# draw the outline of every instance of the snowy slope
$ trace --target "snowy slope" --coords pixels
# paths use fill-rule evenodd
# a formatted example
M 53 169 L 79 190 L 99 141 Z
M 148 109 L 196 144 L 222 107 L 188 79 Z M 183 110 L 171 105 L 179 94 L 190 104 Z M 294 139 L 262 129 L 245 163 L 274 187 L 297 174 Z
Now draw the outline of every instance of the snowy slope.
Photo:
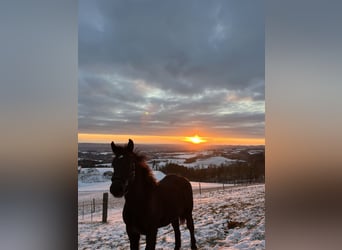
M 148 162 L 151 166 L 155 161 L 155 165 L 158 167 L 162 167 L 169 163 L 172 163 L 180 165 L 187 167 L 195 168 L 198 167 L 206 167 L 215 165 L 216 166 L 221 166 L 219 165 L 223 164 L 226 166 L 228 166 L 236 162 L 237 162 L 237 160 L 224 157 L 220 156 L 213 156 L 201 159 L 201 158 L 196 159 L 195 161 L 190 163 L 186 163 L 187 159 L 192 157 L 196 154 L 193 154 L 189 155 L 176 155 L 171 158 L 153 159 Z
M 81 192 L 108 192 L 109 188 L 111 184 L 111 180 L 107 178 L 102 177 L 102 174 L 107 171 L 109 170 L 105 168 L 98 168 L 99 170 L 96 175 L 98 179 L 95 180 L 97 181 L 93 181 L 92 177 L 87 177 L 88 179 L 84 182 L 80 179 L 79 178 L 78 185 L 78 191 Z M 205 183 L 191 182 L 193 190 L 194 189 L 199 189 L 199 185 L 200 185 L 202 189 L 220 187 L 222 187 L 222 184 L 218 183 Z M 165 175 L 165 174 L 160 171 L 153 171 L 155 178 L 159 181 L 166 176 Z M 230 185 L 226 184 L 224 185 L 227 187 Z M 86 171 L 85 167 L 82 171 Z M 112 171 L 112 168 L 108 169 Z
M 206 249 L 217 250 L 228 249 L 232 250 L 245 249 L 265 249 L 265 210 L 264 206 L 265 188 L 264 184 L 258 185 L 234 187 L 194 195 L 194 209 L 193 214 L 195 225 L 195 234 L 198 244 L 199 249 Z M 104 224 L 100 223 L 79 222 L 78 229 L 78 249 L 129 249 L 129 242 L 125 230 L 125 225 L 122 220 L 122 206 L 108 210 L 108 223 Z M 171 226 L 159 228 L 156 249 L 173 249 L 174 245 L 174 234 Z M 190 239 L 188 230 L 183 224 L 181 227 L 182 243 L 183 249 L 190 249 Z M 145 237 L 142 235 L 140 249 L 144 249 L 145 245 Z
M 79 173 L 78 186 L 78 191 L 88 191 L 86 192 L 95 191 L 108 191 L 111 183 L 111 177 L 105 177 L 102 175 L 106 172 L 112 172 L 114 168 L 82 168 L 80 175 Z M 164 178 L 165 174 L 159 171 L 153 171 L 154 176 L 158 180 L 162 180 L 160 179 Z
M 236 160 L 229 159 L 221 156 L 215 156 L 205 159 L 200 159 L 192 163 L 183 164 L 184 166 L 189 167 L 203 166 L 206 167 L 210 165 L 214 165 L 219 166 L 222 164 L 224 164 L 228 165 L 232 163 L 236 162 Z

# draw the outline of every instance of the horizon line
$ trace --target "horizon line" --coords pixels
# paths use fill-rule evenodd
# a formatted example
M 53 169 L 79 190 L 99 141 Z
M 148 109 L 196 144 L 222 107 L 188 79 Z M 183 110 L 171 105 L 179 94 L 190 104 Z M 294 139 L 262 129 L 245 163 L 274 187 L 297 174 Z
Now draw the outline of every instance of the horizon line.
M 85 133 L 78 133 L 78 143 L 105 143 L 109 142 L 114 141 L 118 143 L 127 143 L 128 139 L 132 139 L 138 144 L 148 144 L 171 145 L 193 145 L 195 144 L 185 141 L 186 136 L 171 136 L 159 135 L 161 136 L 153 135 L 115 134 L 107 134 Z M 230 137 L 200 136 L 208 141 L 196 145 L 208 146 L 213 145 L 248 146 L 265 146 L 265 138 L 250 138 Z

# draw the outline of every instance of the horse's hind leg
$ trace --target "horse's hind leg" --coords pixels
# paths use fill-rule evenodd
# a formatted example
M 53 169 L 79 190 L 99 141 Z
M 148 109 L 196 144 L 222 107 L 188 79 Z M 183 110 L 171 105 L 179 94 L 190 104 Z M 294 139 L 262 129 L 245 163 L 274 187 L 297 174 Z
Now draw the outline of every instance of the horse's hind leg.
M 175 233 L 175 248 L 173 249 L 178 250 L 179 250 L 181 246 L 181 240 L 180 235 L 179 222 L 178 218 L 175 220 L 171 222 L 173 223 L 171 223 Z
M 188 230 L 189 228 L 191 239 L 191 249 L 197 249 L 195 236 L 194 235 L 194 225 L 193 221 L 192 214 L 191 214 L 186 217 L 187 225 Z

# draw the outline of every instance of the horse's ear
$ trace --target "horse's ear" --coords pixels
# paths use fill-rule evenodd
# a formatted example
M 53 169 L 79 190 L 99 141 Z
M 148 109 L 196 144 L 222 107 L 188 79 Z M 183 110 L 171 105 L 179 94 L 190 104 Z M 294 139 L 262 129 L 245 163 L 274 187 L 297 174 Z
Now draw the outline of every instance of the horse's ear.
M 130 138 L 127 146 L 127 149 L 131 152 L 133 152 L 134 144 L 132 140 Z
M 111 146 L 113 153 L 116 153 L 116 150 L 117 148 L 113 141 L 111 142 Z

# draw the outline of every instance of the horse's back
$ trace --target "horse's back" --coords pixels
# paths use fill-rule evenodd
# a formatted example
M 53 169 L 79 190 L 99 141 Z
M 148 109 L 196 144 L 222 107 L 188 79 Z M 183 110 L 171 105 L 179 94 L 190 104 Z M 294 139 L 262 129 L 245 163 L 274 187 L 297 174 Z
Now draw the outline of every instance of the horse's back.
M 176 192 L 179 191 L 190 193 L 192 194 L 192 188 L 190 182 L 185 178 L 184 177 L 172 174 L 168 175 L 166 175 L 159 183 L 159 185 L 158 185 L 161 190 L 166 191 L 172 190 Z
M 175 175 L 168 175 L 159 182 L 158 187 L 159 191 L 158 194 L 164 210 L 168 210 L 167 214 L 173 214 L 174 216 L 181 217 L 192 212 L 193 206 L 193 199 L 192 188 L 190 182 L 186 178 Z

